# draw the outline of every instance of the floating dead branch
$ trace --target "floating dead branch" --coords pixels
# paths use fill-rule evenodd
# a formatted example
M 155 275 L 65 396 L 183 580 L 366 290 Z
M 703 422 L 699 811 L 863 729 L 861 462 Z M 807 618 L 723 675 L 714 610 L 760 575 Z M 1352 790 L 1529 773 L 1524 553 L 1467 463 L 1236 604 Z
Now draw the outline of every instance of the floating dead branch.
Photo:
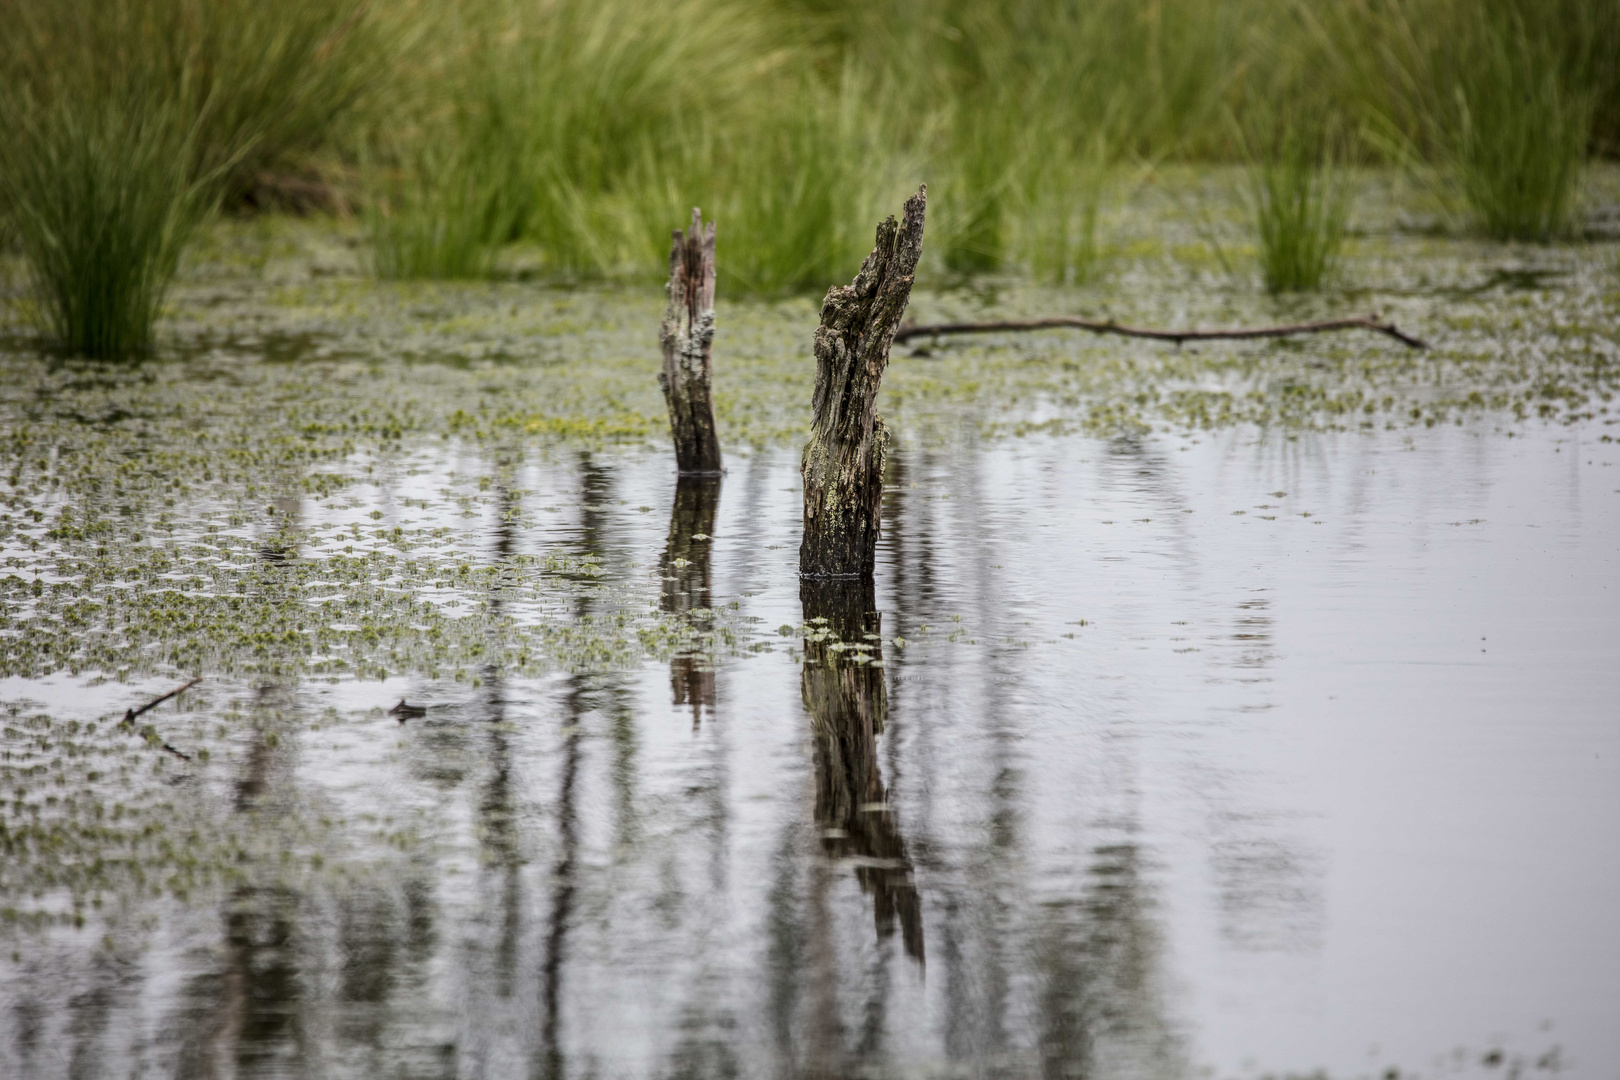
M 899 329 L 893 339 L 898 344 L 917 338 L 976 333 L 1017 332 L 1059 328 L 1070 328 L 1095 333 L 1165 341 L 1179 345 L 1191 341 L 1265 339 L 1348 330 L 1366 330 L 1384 334 L 1413 349 L 1428 349 L 1427 343 L 1402 331 L 1391 322 L 1380 322 L 1377 313 L 1370 316 L 1251 328 L 1238 328 L 1203 330 L 1167 330 L 1125 326 L 1111 320 L 1101 321 L 1068 316 L 1056 316 L 1031 320 L 1012 320 L 908 325 Z

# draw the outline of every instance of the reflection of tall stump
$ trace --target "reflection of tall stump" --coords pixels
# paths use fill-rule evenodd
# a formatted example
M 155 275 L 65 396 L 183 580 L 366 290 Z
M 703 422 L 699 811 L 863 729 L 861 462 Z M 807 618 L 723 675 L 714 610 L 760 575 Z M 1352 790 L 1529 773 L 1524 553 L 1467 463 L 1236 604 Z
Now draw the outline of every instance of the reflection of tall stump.
M 888 360 L 891 341 L 907 305 L 923 241 L 926 187 L 907 199 L 899 225 L 892 216 L 877 227 L 876 244 L 850 287 L 833 286 L 824 301 L 813 345 L 817 366 L 811 437 L 803 453 L 804 512 L 799 572 L 806 577 L 872 577 L 880 521 L 883 460 L 888 433 L 875 413 L 875 401 Z
M 703 225 L 700 210 L 694 207 L 691 227 L 684 236 L 680 230 L 673 231 L 667 306 L 660 330 L 663 364 L 659 379 L 668 408 L 679 473 L 684 474 L 720 473 L 722 463 L 711 398 L 712 345 L 715 329 L 714 305 L 716 224 Z
M 662 611 L 682 617 L 694 629 L 705 632 L 711 625 L 711 537 L 716 517 L 721 481 L 719 476 L 685 475 L 678 478 L 665 550 L 660 562 Z M 691 705 L 695 726 L 700 719 L 702 708 L 714 705 L 714 672 L 709 657 L 689 652 L 671 658 L 670 673 L 674 705 Z
M 803 580 L 800 591 L 804 617 L 812 632 L 806 642 L 801 681 L 802 697 L 815 725 L 816 823 L 821 827 L 823 848 L 831 858 L 852 863 L 863 891 L 872 896 L 878 936 L 891 935 L 898 920 L 906 953 L 920 962 L 924 957 L 921 907 L 903 837 L 886 797 L 877 758 L 877 736 L 882 733 L 887 714 L 886 688 L 881 660 L 880 613 L 876 611 L 872 582 Z

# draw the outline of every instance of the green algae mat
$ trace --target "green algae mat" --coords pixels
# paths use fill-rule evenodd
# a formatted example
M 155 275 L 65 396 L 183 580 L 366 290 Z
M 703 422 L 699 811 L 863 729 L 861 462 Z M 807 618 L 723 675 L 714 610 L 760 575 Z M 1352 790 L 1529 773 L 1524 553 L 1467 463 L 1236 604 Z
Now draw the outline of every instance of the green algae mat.
M 1473 1054 L 1546 1055 L 1540 1002 L 1589 1063 L 1615 1047 L 1581 1004 L 1524 979 L 1498 1011 L 1450 1012 L 1422 1030 L 1370 992 L 1412 956 L 1462 1010 L 1490 980 L 1350 880 L 1362 872 L 1473 892 L 1478 948 L 1522 934 L 1525 971 L 1600 964 L 1603 881 L 1590 876 L 1614 806 L 1597 770 L 1615 747 L 1598 722 L 1613 687 L 1613 489 L 1620 489 L 1620 239 L 1605 233 L 1606 172 L 1593 178 L 1592 236 L 1523 248 L 1445 236 L 1398 219 L 1386 179 L 1369 177 L 1342 271 L 1323 294 L 1272 299 L 1259 290 L 1234 204 L 1149 182 L 1112 211 L 1102 276 L 1078 288 L 922 273 L 911 307 L 919 323 L 1069 314 L 1165 328 L 1243 326 L 1376 312 L 1434 346 L 1420 353 L 1370 333 L 1175 347 L 1056 331 L 925 340 L 895 349 L 879 406 L 897 435 L 871 626 L 843 635 L 802 606 L 796 580 L 797 456 L 808 422 L 818 297 L 719 298 L 714 378 L 727 471 L 717 507 L 677 501 L 657 373 L 657 283 L 500 281 L 403 285 L 370 281 L 354 230 L 332 221 L 220 221 L 191 256 L 154 357 L 111 367 L 48 354 L 26 332 L 15 270 L 0 343 L 0 914 L 0 1073 L 26 1075 L 288 1075 L 1050 1075 L 1108 1063 L 1119 1076 L 1362 1068 L 1366 1040 L 1385 1039 L 1391 1068 L 1457 1043 Z M 1424 874 L 1495 844 L 1570 882 L 1569 938 L 1517 928 L 1507 890 Z M 828 663 L 886 690 L 875 728 L 839 743 L 804 680 Z M 1568 845 L 1539 846 L 1496 819 L 1479 774 L 1540 793 L 1514 811 Z M 1378 814 L 1400 812 L 1416 846 L 1392 864 L 1372 860 Z M 1334 993 L 1362 1003 L 1278 1032 L 1266 1017 Z M 1471 832 L 1410 794 L 1428 784 L 1482 824 Z M 203 682 L 126 724 L 123 713 L 199 674 Z

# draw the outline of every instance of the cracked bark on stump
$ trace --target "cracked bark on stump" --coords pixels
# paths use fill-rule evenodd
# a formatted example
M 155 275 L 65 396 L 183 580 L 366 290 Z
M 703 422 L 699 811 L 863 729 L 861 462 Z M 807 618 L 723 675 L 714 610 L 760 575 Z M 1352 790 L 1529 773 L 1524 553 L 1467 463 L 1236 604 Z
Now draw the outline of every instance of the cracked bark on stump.
M 715 290 L 715 222 L 704 225 L 699 208 L 693 208 L 691 228 L 685 233 L 673 230 L 667 306 L 660 330 L 663 364 L 658 378 L 667 403 L 679 474 L 718 474 L 723 469 L 711 397 L 711 361 L 715 322 L 713 306 Z
M 926 195 L 925 186 L 905 202 L 901 223 L 891 216 L 877 227 L 875 247 L 850 286 L 833 286 L 825 298 L 813 344 L 817 367 L 811 438 L 805 447 L 801 467 L 804 485 L 803 535 L 799 570 L 804 577 L 872 577 L 881 515 L 882 470 L 888 433 L 874 406 L 894 335 L 907 305 L 923 241 Z

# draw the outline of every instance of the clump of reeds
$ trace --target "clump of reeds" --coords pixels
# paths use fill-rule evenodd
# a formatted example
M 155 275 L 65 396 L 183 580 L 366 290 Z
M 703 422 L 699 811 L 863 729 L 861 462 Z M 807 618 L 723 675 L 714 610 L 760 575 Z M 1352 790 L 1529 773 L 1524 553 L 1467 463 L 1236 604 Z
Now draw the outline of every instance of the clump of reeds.
M 1373 144 L 1389 158 L 1410 165 L 1448 216 L 1496 239 L 1546 240 L 1568 232 L 1574 220 L 1588 148 L 1605 137 L 1593 120 L 1620 114 L 1620 7 L 1607 0 L 1373 0 L 1331 9 L 1322 28 L 1349 98 L 1357 100 Z
M 1445 150 L 1473 220 L 1481 231 L 1497 239 L 1544 240 L 1567 232 L 1577 201 L 1586 158 L 1592 109 L 1589 96 L 1571 83 L 1560 56 L 1548 42 L 1529 32 L 1522 19 L 1510 12 L 1487 17 L 1478 38 L 1459 67 L 1451 114 L 1443 114 Z
M 853 71 L 849 71 L 828 90 L 820 90 L 809 73 L 801 74 L 803 91 L 759 135 L 720 148 L 717 174 L 709 183 L 717 211 L 728 213 L 728 242 L 721 248 L 720 271 L 734 289 L 762 293 L 823 288 L 858 265 L 871 246 L 871 231 L 896 164 L 877 127 L 882 109 Z
M 1112 160 L 1104 133 L 1097 131 L 1083 152 L 1054 139 L 1050 146 L 1052 150 L 1040 167 L 1027 170 L 1025 198 L 1019 209 L 1020 234 L 1017 246 L 1023 268 L 1038 280 L 1059 285 L 1085 283 L 1095 275 L 1102 259 L 1097 232 L 1099 214 Z
M 1016 159 L 1020 147 L 1017 132 L 995 108 L 987 108 L 966 95 L 961 109 L 966 115 L 953 123 L 940 185 L 940 247 L 946 267 L 960 275 L 999 270 L 1007 258 L 1013 199 L 1021 170 Z
M 220 171 L 219 187 L 240 189 L 293 153 L 323 144 L 380 65 L 379 34 L 412 36 L 345 147 L 356 148 L 375 272 L 387 277 L 477 277 L 491 274 L 511 243 L 550 276 L 653 274 L 662 263 L 669 229 L 699 204 L 722 222 L 721 270 L 731 292 L 814 288 L 843 276 L 866 249 L 872 208 L 929 181 L 931 206 L 927 272 L 1025 272 L 1049 282 L 1080 282 L 1097 267 L 1097 212 L 1108 161 L 1230 161 L 1243 155 L 1243 140 L 1218 119 L 1230 108 L 1250 130 L 1283 101 L 1295 112 L 1379 135 L 1341 150 L 1360 161 L 1399 158 L 1419 165 L 1483 231 L 1502 236 L 1554 236 L 1570 227 L 1587 136 L 1618 144 L 1620 6 L 1611 0 L 1357 0 L 1353 5 L 1274 0 L 820 0 L 675 0 L 660 6 L 617 0 L 420 0 L 361 18 L 363 0 L 0 0 L 10 20 L 0 50 L 10 84 L 18 42 L 42 42 L 24 68 L 87 72 L 134 57 L 164 86 L 183 86 L 194 129 L 190 177 Z M 1276 281 L 1311 281 L 1313 261 L 1332 264 L 1332 245 L 1290 241 L 1331 236 L 1324 171 L 1292 169 L 1285 154 L 1255 172 L 1254 192 L 1283 250 L 1304 269 Z
M 1350 206 L 1349 189 L 1334 150 L 1335 140 L 1330 128 L 1286 115 L 1270 119 L 1258 133 L 1252 132 L 1246 137 L 1248 194 L 1256 230 L 1259 261 L 1264 287 L 1271 293 L 1317 290 L 1333 268 L 1343 244 Z
M 371 190 L 365 206 L 364 223 L 371 242 L 373 271 L 382 279 L 465 279 L 487 277 L 493 272 L 499 246 L 513 238 L 522 221 L 523 206 L 514 198 L 523 188 L 500 173 L 498 166 L 511 155 L 500 150 L 498 132 L 487 132 L 483 138 L 468 133 L 469 124 L 453 130 L 441 140 L 419 139 L 395 150 L 389 165 L 372 169 Z
M 1079 281 L 1093 272 L 1100 177 L 1094 147 L 1213 146 L 1206 129 L 1229 90 L 1216 73 L 1238 68 L 1243 10 L 1170 0 L 1147 13 L 1125 0 L 1083 5 L 1006 0 L 881 0 L 819 4 L 813 14 L 786 4 L 688 0 L 655 10 L 628 0 L 560 0 L 540 7 L 473 0 L 457 6 L 453 27 L 424 38 L 449 41 L 411 115 L 390 117 L 389 153 L 378 157 L 369 227 L 378 273 L 400 276 L 477 276 L 489 272 L 501 244 L 521 242 L 555 275 L 614 274 L 661 264 L 669 226 L 700 204 L 723 223 L 720 270 L 734 292 L 810 288 L 843 275 L 867 248 L 870 207 L 928 180 L 935 208 L 929 259 L 964 275 L 1018 266 L 1053 281 Z
M 207 210 L 208 181 L 188 174 L 194 133 L 183 117 L 160 105 L 133 100 L 90 107 L 62 102 L 13 124 L 10 158 L 1 172 L 26 269 L 32 313 L 58 346 L 94 358 L 117 358 L 145 350 L 186 241 Z
M 8 5 L 0 49 L 0 132 L 6 139 L 0 178 L 30 283 L 27 309 L 58 346 L 104 359 L 145 351 L 187 238 L 233 182 L 294 150 L 311 146 L 354 96 L 367 68 L 348 47 L 356 38 L 359 0 L 282 0 L 274 5 L 238 0 L 58 0 Z
M 493 248 L 518 240 L 537 248 L 549 273 L 568 275 L 608 273 L 645 262 L 657 266 L 659 248 L 667 249 L 669 221 L 681 222 L 702 197 L 717 167 L 708 150 L 725 120 L 751 120 L 741 139 L 773 139 L 774 128 L 758 124 L 766 103 L 744 100 L 749 84 L 776 65 L 777 51 L 761 38 L 769 19 L 725 4 L 686 0 L 656 7 L 624 0 L 565 0 L 529 7 L 488 0 L 466 4 L 457 13 L 465 51 L 395 123 L 421 145 L 404 147 L 397 162 L 421 181 L 412 192 L 387 183 L 388 209 L 369 218 L 378 271 L 404 276 L 466 276 L 487 273 Z M 687 206 L 671 218 L 664 212 L 670 178 L 679 177 L 677 202 Z M 406 247 L 443 254 L 418 259 Z M 646 224 L 661 218 L 662 240 Z M 767 178 L 748 177 L 752 189 Z

